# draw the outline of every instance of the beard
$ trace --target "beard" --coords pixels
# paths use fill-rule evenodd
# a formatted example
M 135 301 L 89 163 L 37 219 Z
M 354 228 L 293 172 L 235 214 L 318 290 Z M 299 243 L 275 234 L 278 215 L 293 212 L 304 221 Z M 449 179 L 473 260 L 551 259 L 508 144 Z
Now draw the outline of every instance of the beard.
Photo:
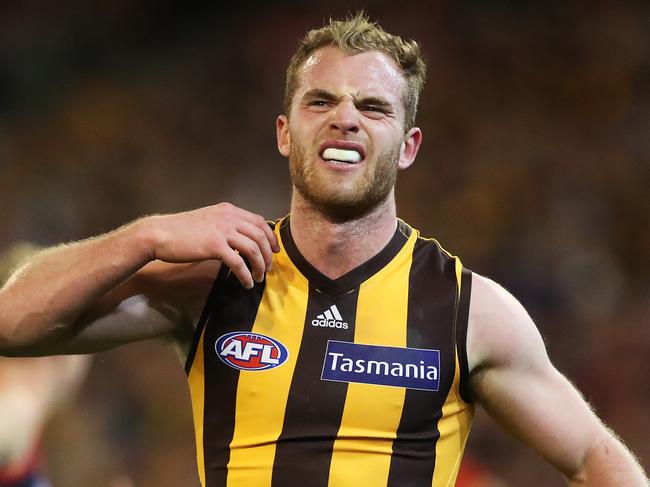
M 359 218 L 369 213 L 387 199 L 395 186 L 398 169 L 399 145 L 392 150 L 385 151 L 377 156 L 374 165 L 365 167 L 362 175 L 350 176 L 348 180 L 337 181 L 327 176 L 326 172 L 309 163 L 306 149 L 300 144 L 296 143 L 297 139 L 293 137 L 289 157 L 289 165 L 292 182 L 297 191 L 318 210 L 334 221 L 347 221 Z M 347 174 L 341 174 L 344 179 Z M 368 160 L 363 162 L 368 165 Z

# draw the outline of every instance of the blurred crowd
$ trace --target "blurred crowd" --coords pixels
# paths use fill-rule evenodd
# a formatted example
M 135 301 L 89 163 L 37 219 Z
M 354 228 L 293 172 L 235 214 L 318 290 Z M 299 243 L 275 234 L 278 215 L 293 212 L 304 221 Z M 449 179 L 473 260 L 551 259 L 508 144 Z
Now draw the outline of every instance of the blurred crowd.
M 650 46 L 646 36 L 650 5 L 642 1 L 555 2 L 400 2 L 330 2 L 325 6 L 286 1 L 260 5 L 222 7 L 216 3 L 132 0 L 80 3 L 70 1 L 6 3 L 0 6 L 0 249 L 22 240 L 45 245 L 97 235 L 145 214 L 178 211 L 226 200 L 275 219 L 288 210 L 290 186 L 286 162 L 275 150 L 274 119 L 282 110 L 284 70 L 301 34 L 360 5 L 387 30 L 419 40 L 428 60 L 428 78 L 417 119 L 425 138 L 417 163 L 398 179 L 398 214 L 425 234 L 436 237 L 467 266 L 502 283 L 525 304 L 545 338 L 552 361 L 576 383 L 601 416 L 639 456 L 647 470 L 650 463 L 650 393 L 646 355 L 650 349 L 649 221 L 650 151 Z M 52 423 L 44 439 L 55 487 L 135 485 L 139 487 L 197 485 L 190 407 L 183 372 L 172 351 L 148 342 L 99 355 L 76 404 Z M 467 452 L 512 486 L 562 485 L 559 476 L 479 414 Z

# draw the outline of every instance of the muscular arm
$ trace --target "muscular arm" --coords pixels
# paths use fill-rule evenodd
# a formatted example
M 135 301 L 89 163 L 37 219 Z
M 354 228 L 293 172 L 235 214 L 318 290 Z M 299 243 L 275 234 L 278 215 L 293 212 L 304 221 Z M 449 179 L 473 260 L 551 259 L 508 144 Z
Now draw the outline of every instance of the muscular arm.
M 101 298 L 124 282 L 152 259 L 151 252 L 152 241 L 140 221 L 103 236 L 72 244 L 59 246 L 39 253 L 24 267 L 12 276 L 0 292 L 0 350 L 3 354 L 10 355 L 59 353 L 62 339 L 70 330 L 73 323 L 77 323 L 83 313 L 91 310 L 92 305 L 99 305 Z
M 571 486 L 612 487 L 618 486 L 647 487 L 647 478 L 633 456 L 615 436 L 603 425 L 577 390 L 549 361 L 543 342 L 534 324 L 522 306 L 504 289 L 484 277 L 473 274 L 467 348 L 471 374 L 470 383 L 477 400 L 495 420 L 516 437 L 537 451 L 563 474 Z
M 103 236 L 47 250 L 35 256 L 30 263 L 17 272 L 0 291 L 0 355 L 10 356 L 92 352 L 135 340 L 178 333 L 187 323 L 187 309 L 198 296 L 190 294 L 193 290 L 205 297 L 207 290 L 204 285 L 207 266 L 214 269 L 220 261 L 229 266 L 245 287 L 252 287 L 254 279 L 260 281 L 270 264 L 272 252 L 278 250 L 277 241 L 263 218 L 228 204 L 220 204 L 184 213 L 143 218 Z M 251 271 L 245 266 L 244 257 L 251 264 Z

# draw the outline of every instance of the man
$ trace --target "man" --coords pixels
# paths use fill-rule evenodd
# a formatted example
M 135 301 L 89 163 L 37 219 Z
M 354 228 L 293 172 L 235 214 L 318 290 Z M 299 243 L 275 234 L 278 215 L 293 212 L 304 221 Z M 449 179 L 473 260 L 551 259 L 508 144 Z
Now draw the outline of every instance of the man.
M 46 487 L 50 484 L 44 476 L 41 449 L 41 435 L 47 420 L 73 398 L 81 383 L 89 364 L 88 356 L 69 355 L 34 358 L 0 358 L 0 487 Z M 33 245 L 22 243 L 13 246 L 0 254 L 0 285 L 8 276 L 10 271 L 38 249 Z
M 184 213 L 143 218 L 103 236 L 47 250 L 18 272 L 0 293 L 0 350 L 7 355 L 91 352 L 146 338 L 165 337 L 173 340 L 187 366 L 195 420 L 199 475 L 204 486 L 282 486 L 305 485 L 354 486 L 446 486 L 454 483 L 476 401 L 487 409 L 497 421 L 553 464 L 572 485 L 646 486 L 645 475 L 630 453 L 596 417 L 577 391 L 550 365 L 539 333 L 519 303 L 496 283 L 462 268 L 460 261 L 396 217 L 394 187 L 397 171 L 413 164 L 423 135 L 413 123 L 425 69 L 416 43 L 403 41 L 358 16 L 307 33 L 287 72 L 286 113 L 276 119 L 278 150 L 289 159 L 293 190 L 290 216 L 269 226 L 262 217 L 225 203 Z

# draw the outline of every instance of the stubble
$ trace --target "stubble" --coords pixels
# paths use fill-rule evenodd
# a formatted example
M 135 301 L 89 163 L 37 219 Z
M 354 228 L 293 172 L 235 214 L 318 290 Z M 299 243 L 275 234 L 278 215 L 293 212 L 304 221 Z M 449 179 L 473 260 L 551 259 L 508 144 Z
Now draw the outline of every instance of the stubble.
M 380 154 L 374 162 L 365 160 L 363 164 L 372 164 L 364 172 L 362 176 L 353 181 L 337 183 L 313 166 L 314 163 L 308 160 L 307 151 L 294 137 L 290 148 L 289 165 L 292 182 L 296 190 L 316 209 L 331 219 L 337 221 L 347 221 L 359 218 L 367 214 L 384 202 L 391 194 L 396 182 L 398 168 L 399 146 L 392 150 Z

